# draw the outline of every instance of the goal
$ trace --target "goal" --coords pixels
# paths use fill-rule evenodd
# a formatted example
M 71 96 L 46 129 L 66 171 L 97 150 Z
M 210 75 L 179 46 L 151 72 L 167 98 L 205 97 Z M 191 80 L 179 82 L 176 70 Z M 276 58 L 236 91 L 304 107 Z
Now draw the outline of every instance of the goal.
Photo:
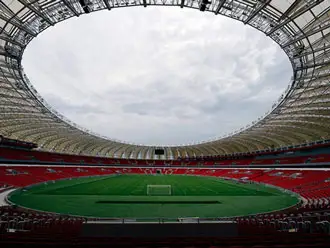
M 172 194 L 171 185 L 147 185 L 147 195 L 154 196 L 168 196 Z

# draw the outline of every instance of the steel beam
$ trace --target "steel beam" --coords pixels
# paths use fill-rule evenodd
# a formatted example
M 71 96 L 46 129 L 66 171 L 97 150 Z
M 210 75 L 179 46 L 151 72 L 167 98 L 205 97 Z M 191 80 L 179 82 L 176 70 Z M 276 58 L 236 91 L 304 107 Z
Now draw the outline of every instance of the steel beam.
M 284 21 L 283 21 L 271 29 L 266 35 L 269 36 L 279 29 L 283 27 L 295 19 L 299 17 L 316 6 L 320 4 L 320 3 L 324 1 L 325 0 L 317 0 L 312 4 L 306 3 L 304 8 L 300 11 L 297 14 L 296 12 L 291 16 L 290 16 Z
M 71 12 L 77 16 L 77 17 L 81 14 L 66 0 L 61 0 L 71 11 Z
M 106 6 L 108 10 L 111 10 L 111 7 L 109 3 L 109 0 L 103 0 L 103 1 Z
M 253 18 L 265 8 L 268 6 L 271 1 L 272 0 L 265 0 L 264 3 L 261 3 L 248 17 L 244 22 L 244 24 L 248 24 Z
M 218 6 L 217 7 L 214 13 L 217 15 L 217 13 L 218 15 L 221 9 L 224 5 L 226 1 L 227 0 L 219 0 Z

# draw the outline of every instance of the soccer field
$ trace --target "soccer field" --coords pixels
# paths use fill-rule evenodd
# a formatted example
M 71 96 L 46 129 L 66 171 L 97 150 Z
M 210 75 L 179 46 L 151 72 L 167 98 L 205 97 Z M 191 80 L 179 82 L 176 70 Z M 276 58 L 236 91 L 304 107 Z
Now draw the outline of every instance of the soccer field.
M 85 216 L 123 218 L 148 218 L 211 217 L 238 216 L 273 211 L 291 206 L 299 202 L 296 197 L 279 190 L 262 185 L 238 183 L 218 178 L 212 177 L 177 175 L 113 175 L 111 176 L 89 177 L 55 181 L 32 186 L 25 190 L 17 190 L 8 197 L 10 201 L 21 206 L 44 211 Z

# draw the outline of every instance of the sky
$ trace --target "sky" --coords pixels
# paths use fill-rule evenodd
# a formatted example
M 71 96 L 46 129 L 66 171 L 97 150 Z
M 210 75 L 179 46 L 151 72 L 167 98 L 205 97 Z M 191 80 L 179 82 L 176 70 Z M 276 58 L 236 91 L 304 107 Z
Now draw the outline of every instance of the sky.
M 23 65 L 26 73 L 32 83 L 45 100 L 59 112 L 75 123 L 107 137 L 136 144 L 159 145 L 178 145 L 194 143 L 220 137 L 247 125 L 267 112 L 284 91 L 288 84 L 292 75 L 291 65 L 283 51 L 270 39 L 260 32 L 237 21 L 221 16 L 194 10 L 169 7 L 163 8 L 155 7 L 141 8 L 137 7 L 103 11 L 70 19 L 46 30 L 29 44 L 23 57 Z

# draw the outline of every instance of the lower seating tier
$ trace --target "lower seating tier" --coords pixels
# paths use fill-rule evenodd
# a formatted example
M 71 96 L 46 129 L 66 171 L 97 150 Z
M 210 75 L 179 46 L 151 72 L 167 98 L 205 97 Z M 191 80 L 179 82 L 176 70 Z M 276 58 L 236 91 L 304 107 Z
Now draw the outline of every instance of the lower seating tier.
M 46 181 L 77 177 L 99 175 L 122 174 L 154 174 L 158 173 L 167 174 L 176 174 L 199 175 L 211 176 L 251 181 L 268 184 L 287 189 L 301 195 L 305 200 L 305 207 L 309 208 L 320 207 L 327 207 L 330 202 L 330 170 L 315 170 L 309 169 L 305 170 L 291 169 L 212 169 L 170 168 L 116 167 L 95 167 L 83 166 L 79 167 L 73 166 L 26 166 L 0 165 L 0 185 L 5 185 L 19 187 L 23 187 L 29 185 Z

